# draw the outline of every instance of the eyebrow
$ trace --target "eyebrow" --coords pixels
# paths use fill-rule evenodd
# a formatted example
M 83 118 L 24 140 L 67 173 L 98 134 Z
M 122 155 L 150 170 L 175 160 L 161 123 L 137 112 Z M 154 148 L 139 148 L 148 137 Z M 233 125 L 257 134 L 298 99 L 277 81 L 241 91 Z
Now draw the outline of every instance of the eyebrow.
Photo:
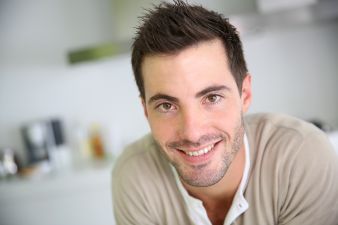
M 224 85 L 214 85 L 216 86 L 211 86 L 204 89 L 198 92 L 195 96 L 197 98 L 205 95 L 211 92 L 218 91 L 227 90 L 225 91 L 230 91 L 232 90 L 228 87 Z
M 216 86 L 211 86 L 206 88 L 202 90 L 197 93 L 196 93 L 195 97 L 198 98 L 207 94 L 211 92 L 224 90 L 228 91 L 232 90 L 230 88 L 224 85 L 214 85 Z M 150 104 L 158 100 L 163 99 L 176 103 L 180 102 L 179 101 L 179 99 L 175 97 L 160 93 L 159 93 L 149 98 L 148 103 L 149 104 Z
M 148 104 L 150 104 L 155 101 L 162 99 L 164 99 L 175 103 L 179 102 L 178 98 L 164 94 L 159 93 L 153 96 L 148 100 Z

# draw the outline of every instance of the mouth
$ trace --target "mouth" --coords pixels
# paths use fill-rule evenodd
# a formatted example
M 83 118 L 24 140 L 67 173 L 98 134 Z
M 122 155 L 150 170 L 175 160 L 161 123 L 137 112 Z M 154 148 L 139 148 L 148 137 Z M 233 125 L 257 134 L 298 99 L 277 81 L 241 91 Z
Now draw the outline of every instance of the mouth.
M 200 156 L 206 154 L 211 151 L 214 147 L 215 144 L 211 144 L 207 146 L 196 150 L 189 150 L 177 149 L 180 151 L 184 152 L 187 156 L 194 157 Z
M 217 148 L 216 148 L 221 141 L 222 143 L 222 140 L 218 140 L 218 141 L 209 144 L 202 147 L 196 148 L 181 147 L 176 149 L 182 156 L 186 160 L 193 163 L 201 162 L 206 160 L 210 159 L 211 155 L 213 155 L 213 154 Z

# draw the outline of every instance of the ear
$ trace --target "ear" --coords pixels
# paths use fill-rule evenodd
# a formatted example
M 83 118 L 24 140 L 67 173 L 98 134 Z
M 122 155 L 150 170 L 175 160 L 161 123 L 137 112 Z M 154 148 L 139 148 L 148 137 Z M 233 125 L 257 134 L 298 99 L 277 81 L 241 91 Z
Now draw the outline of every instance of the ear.
M 142 104 L 145 117 L 148 119 L 148 114 L 145 100 L 143 99 L 145 98 L 140 97 Z
M 247 74 L 243 81 L 242 86 L 242 96 L 241 94 L 242 107 L 243 113 L 247 112 L 251 104 L 252 98 L 251 80 L 251 75 L 249 74 Z

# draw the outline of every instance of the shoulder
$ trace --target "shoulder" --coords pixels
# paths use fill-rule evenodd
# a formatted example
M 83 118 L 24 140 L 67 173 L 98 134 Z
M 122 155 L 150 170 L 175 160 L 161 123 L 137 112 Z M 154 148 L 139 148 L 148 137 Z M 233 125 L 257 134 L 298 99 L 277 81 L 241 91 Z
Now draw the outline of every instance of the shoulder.
M 120 189 L 126 191 L 139 192 L 144 196 L 149 196 L 149 199 L 153 197 L 154 193 L 161 192 L 165 184 L 172 183 L 174 184 L 173 180 L 174 180 L 170 165 L 166 158 L 163 155 L 158 145 L 153 138 L 151 134 L 149 134 L 127 146 L 117 160 L 113 169 L 112 177 L 113 179 L 113 186 L 116 190 Z
M 250 157 L 252 160 L 252 172 L 249 186 L 253 194 L 268 196 L 276 200 L 271 207 L 267 201 L 268 208 L 274 208 L 273 212 L 277 212 L 275 219 L 279 221 L 299 221 L 291 224 L 332 224 L 334 223 L 322 221 L 334 221 L 336 217 L 338 204 L 336 200 L 338 196 L 338 181 L 336 178 L 338 174 L 338 158 L 334 150 L 325 133 L 320 130 L 313 125 L 307 122 L 290 116 L 278 114 L 255 114 L 245 117 L 245 125 L 250 147 Z M 335 210 L 327 210 L 330 206 L 334 206 Z M 314 222 L 309 223 L 308 218 L 312 218 Z M 255 189 L 257 184 L 260 184 L 259 189 Z
M 337 158 L 332 146 L 326 134 L 312 124 L 294 117 L 282 114 L 262 113 L 258 114 L 253 114 L 245 117 L 245 126 L 247 135 L 249 140 L 249 144 L 255 151 L 250 153 L 256 158 L 260 155 L 267 154 L 274 159 L 280 161 L 284 159 L 289 162 L 291 158 L 299 157 L 314 158 L 313 161 L 317 157 L 336 161 Z
M 283 161 L 283 158 L 290 163 L 292 158 L 299 157 L 303 160 L 312 158 L 314 160 L 322 158 L 331 161 L 337 162 L 337 157 L 329 140 L 326 134 L 312 124 L 297 118 L 282 114 L 260 113 L 258 114 L 253 114 L 245 117 L 245 126 L 247 135 L 249 140 L 250 148 L 252 147 L 256 158 L 260 154 L 267 154 L 279 161 Z
M 126 146 L 123 150 L 120 156 L 118 157 L 115 168 L 123 166 L 125 163 L 129 163 L 131 161 L 138 161 L 139 156 L 140 157 L 144 157 L 149 152 L 150 148 L 153 144 L 153 140 L 151 135 L 149 134 L 148 134 L 144 136 Z
M 122 153 L 118 158 L 113 169 L 113 174 L 115 177 L 126 176 L 132 176 L 136 178 L 137 174 L 146 172 L 151 169 L 155 166 L 156 162 L 162 160 L 159 152 L 158 151 L 157 146 L 151 135 L 152 134 L 148 134 L 143 137 L 130 144 L 124 149 Z
M 329 141 L 326 134 L 312 124 L 300 119 L 287 115 L 282 114 L 262 113 L 257 114 L 253 114 L 245 117 L 245 125 L 247 134 L 251 140 L 251 144 L 257 148 L 259 143 L 259 147 L 275 147 L 279 146 L 287 148 L 287 147 L 291 147 L 293 152 L 298 147 L 303 144 L 308 143 L 317 145 L 324 147 L 331 148 Z
M 290 116 L 278 114 L 255 114 L 246 117 L 246 130 L 249 142 L 250 150 L 250 157 L 253 162 L 253 165 L 260 174 L 264 174 L 269 177 L 277 177 L 284 179 L 295 177 L 296 172 L 310 175 L 312 180 L 325 178 L 322 174 L 331 174 L 330 176 L 338 176 L 338 158 L 326 134 L 313 125 L 307 122 Z M 299 174 L 299 178 L 304 176 Z
M 252 114 L 245 117 L 245 121 L 247 126 L 250 130 L 263 131 L 267 132 L 268 131 L 272 132 L 279 131 L 283 130 L 284 131 L 297 133 L 302 136 L 306 136 L 309 133 L 313 132 L 317 132 L 320 130 L 313 125 L 303 120 L 284 114 L 262 113 L 258 113 L 256 114 Z M 318 132 L 321 133 L 323 132 Z

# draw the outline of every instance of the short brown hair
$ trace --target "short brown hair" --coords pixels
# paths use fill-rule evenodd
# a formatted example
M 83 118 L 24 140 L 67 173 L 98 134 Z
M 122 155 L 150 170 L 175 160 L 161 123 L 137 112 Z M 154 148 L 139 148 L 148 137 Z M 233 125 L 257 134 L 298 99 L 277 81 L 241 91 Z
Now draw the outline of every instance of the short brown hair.
M 144 82 L 141 71 L 142 64 L 145 56 L 160 54 L 174 54 L 188 47 L 203 41 L 213 40 L 218 38 L 222 41 L 225 48 L 229 63 L 229 67 L 233 75 L 240 93 L 241 93 L 242 83 L 247 73 L 247 68 L 242 48 L 242 44 L 236 29 L 233 25 L 230 24 L 228 19 L 223 17 L 221 14 L 206 9 L 201 6 L 190 5 L 180 0 L 175 0 L 174 4 L 166 3 L 162 3 L 151 10 L 142 17 L 142 25 L 137 28 L 137 32 L 132 47 L 132 56 L 131 61 L 136 83 L 138 87 L 141 97 L 145 98 Z

